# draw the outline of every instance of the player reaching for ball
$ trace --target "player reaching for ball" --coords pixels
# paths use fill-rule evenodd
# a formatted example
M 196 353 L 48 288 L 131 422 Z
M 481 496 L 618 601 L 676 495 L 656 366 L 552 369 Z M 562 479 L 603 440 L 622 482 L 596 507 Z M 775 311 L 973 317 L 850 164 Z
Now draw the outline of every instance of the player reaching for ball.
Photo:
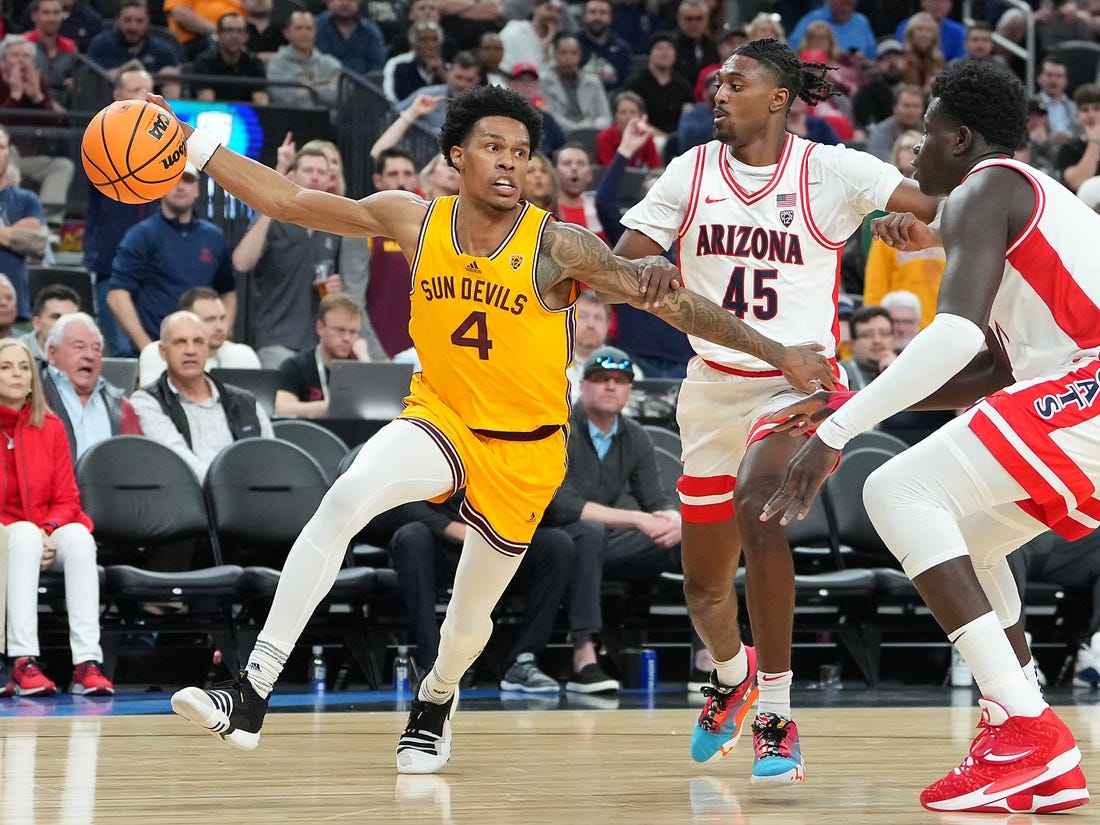
M 407 501 L 442 500 L 461 487 L 467 490 L 462 515 L 468 526 L 435 664 L 422 681 L 397 749 L 397 768 L 402 773 L 433 773 L 448 761 L 458 681 L 485 645 L 493 626 L 490 612 L 512 577 L 545 507 L 564 477 L 573 305 L 581 280 L 614 297 L 645 308 L 683 330 L 763 359 L 805 391 L 815 380 L 833 386 L 831 368 L 812 346 L 784 347 L 759 334 L 716 305 L 687 290 L 666 291 L 677 271 L 661 257 L 631 263 L 615 256 L 595 236 L 578 226 L 551 221 L 549 214 L 521 200 L 529 159 L 541 136 L 541 114 L 512 90 L 489 86 L 467 90 L 451 100 L 439 140 L 444 158 L 460 173 L 460 194 L 427 202 L 408 192 L 383 190 L 359 201 L 301 188 L 267 168 L 221 147 L 201 131 L 189 135 L 189 157 L 236 197 L 274 219 L 350 236 L 394 237 L 410 261 L 413 286 L 410 332 L 424 369 L 413 377 L 406 411 L 366 443 L 349 469 L 333 484 L 288 555 L 269 616 L 239 680 L 208 690 L 190 687 L 173 695 L 173 710 L 217 736 L 248 750 L 257 745 L 269 694 L 306 622 L 340 570 L 349 540 L 374 516 Z

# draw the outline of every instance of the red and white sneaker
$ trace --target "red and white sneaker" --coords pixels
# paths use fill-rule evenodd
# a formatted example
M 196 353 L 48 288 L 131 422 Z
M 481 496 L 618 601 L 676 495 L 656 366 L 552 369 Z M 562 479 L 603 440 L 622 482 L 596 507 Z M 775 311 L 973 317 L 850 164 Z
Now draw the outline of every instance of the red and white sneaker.
M 1069 773 L 1080 763 L 1081 754 L 1068 727 L 1048 708 L 1038 717 L 1010 716 L 1005 708 L 995 701 L 981 698 L 982 715 L 978 725 L 979 733 L 971 745 L 969 755 L 961 764 L 920 794 L 920 803 L 927 809 L 937 811 L 976 811 Z
M 1091 799 L 1083 772 L 1079 766 L 1067 773 L 992 803 L 969 810 L 978 812 L 1000 813 L 1004 812 L 1017 813 L 1053 813 L 1084 805 Z
M 34 657 L 24 657 L 17 660 L 12 670 L 12 680 L 15 686 L 15 693 L 20 696 L 53 696 L 57 691 L 56 684 L 44 674 Z
M 90 660 L 77 665 L 74 670 L 70 692 L 77 695 L 92 696 L 106 696 L 114 694 L 114 685 L 103 673 L 98 662 Z

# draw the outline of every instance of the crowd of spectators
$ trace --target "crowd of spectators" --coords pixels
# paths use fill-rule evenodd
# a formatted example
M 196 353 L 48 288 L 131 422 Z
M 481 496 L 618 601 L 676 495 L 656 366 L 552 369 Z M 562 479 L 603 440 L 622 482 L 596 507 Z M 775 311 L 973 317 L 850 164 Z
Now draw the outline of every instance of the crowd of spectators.
M 87 61 L 113 78 L 115 100 L 142 99 L 151 91 L 201 101 L 247 101 L 257 106 L 332 109 L 342 72 L 374 84 L 388 109 L 370 154 L 373 189 L 404 189 L 429 198 L 458 192 L 456 172 L 438 155 L 418 170 L 411 135 L 436 137 L 452 97 L 477 83 L 509 86 L 543 110 L 546 139 L 530 163 L 526 199 L 615 243 L 623 208 L 637 201 L 671 158 L 711 139 L 711 95 L 719 67 L 739 44 L 766 36 L 788 41 L 805 62 L 823 64 L 837 94 L 814 107 L 797 99 L 787 121 L 791 134 L 867 151 L 908 173 L 931 82 L 953 60 L 998 61 L 1021 73 L 1024 65 L 1005 43 L 1022 43 L 1021 13 L 995 2 L 978 4 L 980 19 L 960 21 L 961 4 L 944 1 L 793 0 L 778 2 L 563 0 L 290 0 L 276 13 L 271 0 L 119 0 L 109 21 L 90 0 L 33 0 L 6 8 L 0 31 L 0 121 L 0 193 L 0 335 L 18 334 L 41 379 L 42 396 L 59 419 L 74 459 L 98 439 L 138 431 L 177 450 L 200 477 L 217 451 L 238 438 L 272 435 L 269 417 L 253 398 L 209 376 L 215 367 L 279 370 L 276 416 L 324 417 L 328 408 L 328 374 L 333 359 L 416 361 L 408 334 L 408 262 L 391 238 L 350 239 L 276 222 L 258 213 L 238 239 L 194 210 L 209 182 L 190 163 L 176 187 L 155 204 L 127 205 L 109 200 L 88 186 L 46 127 L 64 125 L 79 64 Z M 597 474 L 608 452 L 649 443 L 629 420 L 629 383 L 642 377 L 681 378 L 691 351 L 684 336 L 630 307 L 611 308 L 582 295 L 572 375 L 578 411 L 571 474 Z M 593 478 L 571 478 L 547 530 L 530 592 L 568 606 L 576 652 L 572 684 L 614 690 L 613 680 L 596 667 L 599 608 L 579 603 L 561 565 L 589 570 L 581 590 L 590 594 L 601 568 L 574 564 L 575 555 L 596 554 L 609 575 L 619 575 L 620 531 L 642 532 L 620 546 L 652 557 L 648 577 L 674 566 L 665 556 L 678 537 L 654 467 L 630 517 L 605 512 L 621 490 L 606 490 L 608 507 L 581 501 Z M 1032 0 L 1039 52 L 1026 141 L 1017 157 L 1054 176 L 1100 212 L 1100 84 L 1072 82 L 1061 42 L 1099 39 L 1100 1 Z M 942 249 L 903 254 L 871 239 L 865 225 L 845 251 L 842 359 L 853 387 L 872 381 L 932 317 L 944 261 Z M 453 503 L 409 510 L 388 533 L 424 665 L 434 649 L 429 594 L 444 586 L 459 546 Z M 69 216 L 85 220 L 84 265 L 94 284 L 94 308 L 60 284 L 31 294 L 27 266 L 50 256 L 47 238 Z M 289 133 L 277 152 L 276 168 L 304 187 L 345 194 L 344 168 L 337 146 L 322 140 L 297 145 Z M 523 691 L 550 687 L 538 665 L 548 617 L 533 614 L 504 665 L 505 682 Z M 129 399 L 100 376 L 103 354 L 139 359 L 139 390 Z M 590 369 L 590 357 L 610 343 L 622 349 L 616 369 Z M 74 187 L 89 188 L 83 215 L 66 214 Z M 618 410 L 592 417 L 592 403 L 623 394 Z M 34 642 L 14 644 L 33 663 Z M 89 635 L 79 655 L 99 655 Z M 247 321 L 234 324 L 239 305 L 248 307 Z M 592 535 L 573 524 L 602 524 Z

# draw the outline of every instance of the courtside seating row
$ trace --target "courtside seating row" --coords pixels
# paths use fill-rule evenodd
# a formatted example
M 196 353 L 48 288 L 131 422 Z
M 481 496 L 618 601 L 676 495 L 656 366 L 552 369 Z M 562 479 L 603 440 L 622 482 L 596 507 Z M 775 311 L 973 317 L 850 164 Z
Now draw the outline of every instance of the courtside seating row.
M 282 437 L 245 439 L 229 445 L 214 459 L 202 485 L 182 459 L 165 446 L 141 436 L 117 436 L 92 446 L 77 462 L 75 470 L 84 508 L 93 519 L 102 562 L 101 591 L 104 658 L 108 672 L 113 672 L 121 639 L 134 633 L 208 635 L 231 669 L 238 665 L 239 651 L 249 649 L 269 608 L 289 548 L 315 510 L 338 470 L 331 457 L 349 452 L 336 436 L 309 422 L 296 422 L 280 427 Z M 315 611 L 305 635 L 338 635 L 371 686 L 379 685 L 378 666 L 369 654 L 369 626 L 376 600 L 382 593 L 397 591 L 394 571 L 353 565 L 350 552 L 334 586 Z M 61 574 L 43 574 L 40 581 L 40 605 L 49 607 L 64 600 L 64 583 Z M 321 461 L 288 438 L 327 445 L 318 449 Z M 157 616 L 137 606 L 168 603 L 176 607 Z
M 805 519 L 792 521 L 786 528 L 795 563 L 795 644 L 817 645 L 824 638 L 836 639 L 869 685 L 878 682 L 883 647 L 918 647 L 944 645 L 944 637 L 917 591 L 877 533 L 864 508 L 862 491 L 869 474 L 909 446 L 896 436 L 872 430 L 855 437 L 846 448 L 836 471 L 829 477 Z M 1078 592 L 1052 584 L 1028 582 L 1024 599 L 1028 626 L 1038 647 L 1056 648 L 1061 657 L 1060 679 L 1068 675 L 1078 640 L 1088 621 L 1091 595 L 1085 588 Z M 662 583 L 641 599 L 643 610 L 633 609 L 634 633 L 628 625 L 623 644 L 634 645 L 660 638 L 668 616 L 675 634 L 683 616 L 682 575 L 665 574 Z M 648 429 L 657 449 L 659 463 L 671 496 L 680 466 L 675 433 L 652 426 Z M 744 607 L 746 570 L 739 568 L 734 585 L 741 602 L 741 618 L 748 617 Z

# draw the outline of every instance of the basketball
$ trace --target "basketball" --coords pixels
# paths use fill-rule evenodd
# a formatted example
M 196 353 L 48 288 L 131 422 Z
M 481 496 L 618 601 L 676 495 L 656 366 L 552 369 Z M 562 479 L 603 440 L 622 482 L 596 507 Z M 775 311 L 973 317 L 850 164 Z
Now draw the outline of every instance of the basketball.
M 183 174 L 187 156 L 184 135 L 180 124 L 170 112 L 150 102 L 137 100 L 126 100 L 113 102 L 94 116 L 84 132 L 81 153 L 84 170 L 92 184 L 107 197 L 120 202 L 135 204 L 156 200 L 172 189 Z

